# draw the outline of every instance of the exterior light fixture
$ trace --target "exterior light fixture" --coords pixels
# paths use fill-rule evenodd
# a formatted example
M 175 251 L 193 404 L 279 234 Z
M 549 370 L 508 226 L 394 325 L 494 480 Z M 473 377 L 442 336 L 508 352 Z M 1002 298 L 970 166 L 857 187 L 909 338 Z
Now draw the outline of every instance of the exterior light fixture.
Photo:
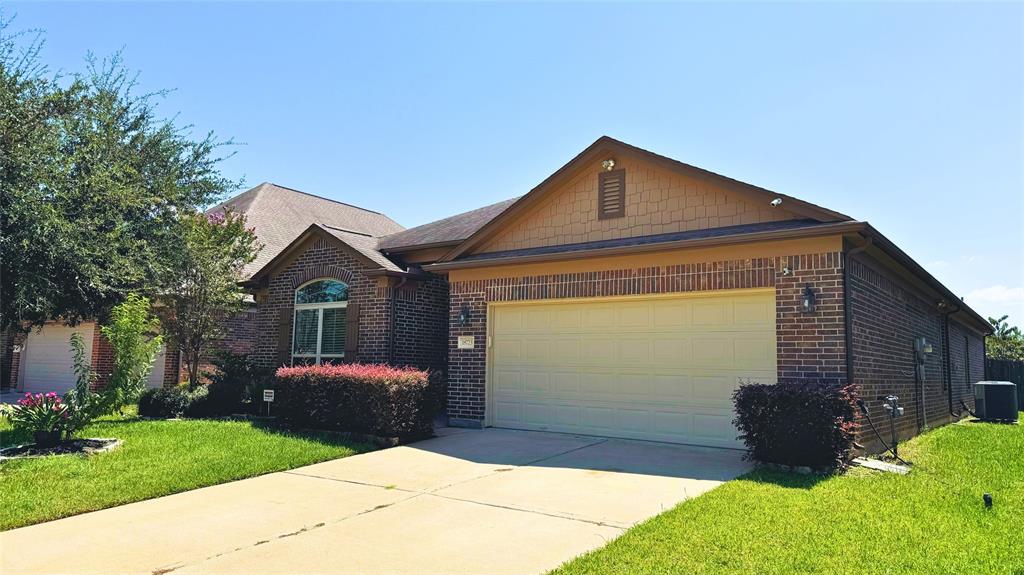
M 468 304 L 463 304 L 460 309 L 459 320 L 459 324 L 464 327 L 469 324 L 470 316 L 471 312 Z
M 783 200 L 782 199 L 782 198 L 777 197 L 770 202 L 771 207 L 777 207 L 781 205 Z
M 614 169 L 615 163 L 616 163 L 614 159 L 608 159 L 602 162 L 602 166 L 605 171 L 611 171 Z
M 816 308 L 816 296 L 810 284 L 807 284 L 803 290 L 802 311 L 805 313 L 814 313 Z

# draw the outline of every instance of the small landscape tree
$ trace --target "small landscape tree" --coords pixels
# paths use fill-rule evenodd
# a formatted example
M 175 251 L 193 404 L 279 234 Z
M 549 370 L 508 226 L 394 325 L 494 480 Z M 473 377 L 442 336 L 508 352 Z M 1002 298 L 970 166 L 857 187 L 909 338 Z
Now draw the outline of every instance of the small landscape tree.
M 987 318 L 993 328 L 994 333 L 986 338 L 985 342 L 986 348 L 986 357 L 992 359 L 1003 360 L 1024 361 L 1024 336 L 1019 327 L 1012 327 L 1007 323 L 1008 316 L 1004 315 L 1000 318 Z
M 223 322 L 232 314 L 245 308 L 245 292 L 238 286 L 244 266 L 253 261 L 260 248 L 252 229 L 246 227 L 244 217 L 228 211 L 206 214 L 188 214 L 180 216 L 177 228 L 176 249 L 168 253 L 163 267 L 162 290 L 157 311 L 167 336 L 180 350 L 186 367 L 189 386 L 194 388 L 199 383 L 200 363 L 212 344 L 224 336 Z
M 126 405 L 137 401 L 144 388 L 162 343 L 162 337 L 159 333 L 159 322 L 151 315 L 150 302 L 147 298 L 131 293 L 123 303 L 116 306 L 112 311 L 109 323 L 101 328 L 101 332 L 111 345 L 113 356 L 113 367 L 108 384 L 98 391 L 92 389 L 97 376 L 86 355 L 84 343 L 80 334 L 72 334 L 71 342 L 76 378 L 76 387 L 65 395 L 68 413 L 65 429 L 69 435 L 80 429 L 97 417 L 120 410 Z

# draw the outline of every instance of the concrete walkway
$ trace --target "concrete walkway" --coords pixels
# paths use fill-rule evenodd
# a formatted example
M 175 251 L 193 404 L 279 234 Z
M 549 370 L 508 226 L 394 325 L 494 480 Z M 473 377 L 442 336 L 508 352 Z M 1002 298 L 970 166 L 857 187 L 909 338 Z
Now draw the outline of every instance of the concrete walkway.
M 435 439 L 109 509 L 0 533 L 0 572 L 9 575 L 19 573 L 184 574 L 412 573 L 541 573 L 613 539 L 630 526 L 743 473 L 748 468 L 737 451 L 546 433 L 490 429 L 481 431 L 445 429 Z

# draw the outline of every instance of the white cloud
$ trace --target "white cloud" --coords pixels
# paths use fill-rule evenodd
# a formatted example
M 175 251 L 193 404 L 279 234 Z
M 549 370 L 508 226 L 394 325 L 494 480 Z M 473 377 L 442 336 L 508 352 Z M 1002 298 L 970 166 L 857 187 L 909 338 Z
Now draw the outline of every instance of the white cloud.
M 1003 285 L 996 285 L 988 287 L 974 290 L 965 295 L 965 299 L 969 304 L 985 302 L 985 303 L 1014 304 L 1024 303 L 1024 287 L 1015 287 L 1011 288 Z

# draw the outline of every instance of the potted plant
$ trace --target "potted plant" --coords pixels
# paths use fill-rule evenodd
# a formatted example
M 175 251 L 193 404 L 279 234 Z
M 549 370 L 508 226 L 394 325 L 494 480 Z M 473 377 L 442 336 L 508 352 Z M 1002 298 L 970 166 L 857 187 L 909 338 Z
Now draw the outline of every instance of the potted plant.
M 38 447 L 52 447 L 60 443 L 64 430 L 65 423 L 70 415 L 68 407 L 56 393 L 51 392 L 46 394 L 36 394 L 28 393 L 9 410 L 9 418 L 12 425 L 15 429 L 31 432 Z

